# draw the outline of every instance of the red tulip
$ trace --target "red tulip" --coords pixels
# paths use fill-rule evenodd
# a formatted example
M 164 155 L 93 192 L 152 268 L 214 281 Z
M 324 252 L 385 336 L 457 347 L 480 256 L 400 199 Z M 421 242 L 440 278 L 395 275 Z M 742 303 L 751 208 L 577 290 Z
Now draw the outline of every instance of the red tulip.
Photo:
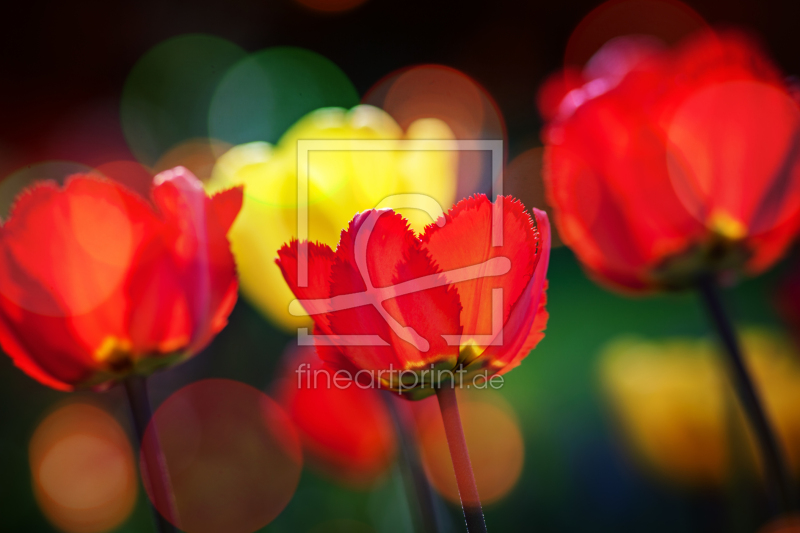
M 308 286 L 298 287 L 298 243 L 294 241 L 280 249 L 278 263 L 289 286 L 315 322 L 319 355 L 333 368 L 348 371 L 350 376 L 416 399 L 433 393 L 442 380 L 481 374 L 487 377 L 516 367 L 542 337 L 547 318 L 545 307 L 546 272 L 550 245 L 549 223 L 545 213 L 534 209 L 535 220 L 513 199 L 501 197 L 493 204 L 481 194 L 462 201 L 417 237 L 402 217 L 390 210 L 369 211 L 356 215 L 342 235 L 336 252 L 321 243 L 308 244 Z M 492 246 L 493 207 L 502 223 L 502 246 Z
M 289 364 L 277 390 L 277 397 L 293 421 L 301 437 L 307 459 L 315 468 L 336 479 L 356 487 L 368 487 L 386 474 L 394 459 L 396 451 L 396 436 L 390 414 L 378 390 L 360 387 L 351 380 L 333 382 L 334 375 L 314 353 L 312 348 L 301 347 L 289 354 Z
M 620 38 L 607 44 L 589 63 L 583 73 L 583 86 L 575 88 L 574 73 L 547 84 L 541 99 L 543 115 L 552 117 L 544 132 L 546 147 L 546 183 L 561 235 L 593 275 L 610 285 L 635 290 L 680 288 L 694 282 L 701 275 L 724 272 L 756 274 L 778 260 L 800 227 L 800 110 L 777 70 L 754 44 L 740 35 L 703 33 L 668 51 L 641 39 Z M 566 92 L 560 100 L 551 96 L 560 86 Z
M 144 374 L 184 359 L 201 350 L 225 324 L 237 297 L 237 279 L 226 233 L 238 213 L 242 199 L 242 189 L 231 189 L 208 199 L 199 181 L 186 169 L 178 167 L 155 176 L 151 204 L 120 185 L 96 176 L 78 175 L 70 177 L 62 188 L 45 181 L 20 194 L 0 234 L 0 345 L 19 367 L 36 380 L 57 389 L 68 390 L 83 387 L 102 388 L 133 374 Z

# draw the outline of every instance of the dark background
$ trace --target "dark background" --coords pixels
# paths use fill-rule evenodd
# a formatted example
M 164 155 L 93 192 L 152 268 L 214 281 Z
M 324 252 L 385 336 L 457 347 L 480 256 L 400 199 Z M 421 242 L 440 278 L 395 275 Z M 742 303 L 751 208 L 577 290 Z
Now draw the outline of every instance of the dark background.
M 350 77 L 361 95 L 383 76 L 401 67 L 423 63 L 439 63 L 458 68 L 482 84 L 497 101 L 508 126 L 509 156 L 539 144 L 540 123 L 534 97 L 543 78 L 560 67 L 569 33 L 597 3 L 545 1 L 439 2 L 428 0 L 370 0 L 352 11 L 339 14 L 316 13 L 288 0 L 261 1 L 171 2 L 144 0 L 126 5 L 109 2 L 44 4 L 24 2 L 4 6 L 0 36 L 0 176 L 42 159 L 71 159 L 66 146 L 51 140 L 71 133 L 63 130 L 64 119 L 100 102 L 117 106 L 127 74 L 138 59 L 155 44 L 178 34 L 201 32 L 223 37 L 251 52 L 278 44 L 304 47 L 330 58 Z M 520 368 L 509 375 L 503 392 L 519 414 L 526 442 L 526 463 L 521 481 L 510 496 L 487 510 L 490 531 L 584 532 L 753 531 L 765 520 L 765 505 L 758 490 L 736 498 L 722 492 L 691 493 L 663 485 L 639 473 L 629 461 L 608 422 L 597 390 L 594 359 L 604 343 L 620 334 L 633 333 L 656 337 L 706 334 L 706 320 L 692 294 L 636 300 L 621 298 L 598 288 L 585 277 L 569 250 L 556 249 L 551 263 L 550 322 L 545 340 Z M 66 395 L 42 387 L 16 370 L 7 358 L 0 358 L 0 531 L 51 531 L 32 498 L 27 457 L 27 439 L 47 409 Z M 197 377 L 230 377 L 264 388 L 289 337 L 270 326 L 245 302 L 239 301 L 228 326 L 205 352 L 179 370 L 167 372 L 152 381 L 155 402 Z M 755 33 L 786 73 L 800 73 L 799 3 L 717 0 L 688 4 L 713 25 L 735 25 Z M 347 518 L 370 522 L 370 499 L 392 496 L 344 490 L 306 471 L 294 501 L 266 531 L 306 533 L 324 518 Z M 743 283 L 728 295 L 741 322 L 782 327 L 771 306 L 776 287 L 787 268 L 784 264 L 761 278 Z M 120 531 L 151 531 L 141 492 L 136 513 Z M 124 420 L 126 415 L 119 390 L 104 393 L 104 402 Z M 457 525 L 459 510 L 449 509 Z
M 74 110 L 99 101 L 118 101 L 126 76 L 137 60 L 156 43 L 180 34 L 198 32 L 223 37 L 251 52 L 270 46 L 291 45 L 307 48 L 331 59 L 349 76 L 361 95 L 383 76 L 401 67 L 423 63 L 441 63 L 461 70 L 486 87 L 499 105 L 509 129 L 510 156 L 538 143 L 540 121 L 535 106 L 536 87 L 562 64 L 566 43 L 574 27 L 600 2 L 586 1 L 513 1 L 469 2 L 422 0 L 370 0 L 351 11 L 338 14 L 317 13 L 289 0 L 244 0 L 177 2 L 146 0 L 129 3 L 102 2 L 62 3 L 17 2 L 3 6 L 3 30 L 0 34 L 0 121 L 0 169 L 7 172 L 55 154 L 47 153 L 46 140 L 54 125 Z M 687 3 L 712 25 L 734 25 L 754 32 L 786 73 L 800 73 L 797 33 L 800 4 L 790 1 L 712 0 Z

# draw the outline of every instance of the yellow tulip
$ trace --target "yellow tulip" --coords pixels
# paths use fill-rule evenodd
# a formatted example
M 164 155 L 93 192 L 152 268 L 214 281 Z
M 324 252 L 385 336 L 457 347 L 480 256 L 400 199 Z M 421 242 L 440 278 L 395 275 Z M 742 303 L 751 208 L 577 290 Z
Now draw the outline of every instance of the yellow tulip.
M 618 425 L 639 462 L 650 471 L 673 482 L 690 485 L 719 486 L 727 480 L 733 470 L 737 448 L 745 450 L 746 465 L 757 465 L 754 443 L 728 382 L 724 360 L 716 351 L 716 344 L 708 340 L 673 339 L 661 343 L 627 338 L 612 342 L 603 352 L 600 362 L 600 375 L 603 391 Z M 742 336 L 746 359 L 764 403 L 783 445 L 794 474 L 800 474 L 800 363 L 791 343 L 776 334 L 749 328 Z M 736 444 L 737 434 L 741 442 Z
M 419 141 L 431 139 L 453 139 L 453 133 L 446 124 L 436 119 L 421 119 L 411 124 L 406 132 L 384 111 L 370 106 L 358 106 L 352 109 L 328 108 L 311 112 L 288 130 L 275 146 L 260 142 L 235 146 L 220 157 L 206 186 L 211 192 L 239 184 L 245 184 L 245 198 L 241 212 L 229 233 L 239 272 L 241 290 L 244 296 L 277 325 L 289 331 L 312 324 L 308 318 L 291 316 L 288 312 L 289 302 L 294 299 L 274 261 L 282 244 L 297 236 L 298 140 L 345 140 L 342 150 L 316 150 L 308 152 L 308 239 L 336 247 L 340 232 L 357 212 L 376 207 L 392 194 L 421 193 L 433 197 L 445 211 L 454 201 L 457 173 L 457 152 L 451 151 L 399 150 L 400 146 L 391 143 L 388 151 L 368 151 L 349 149 L 349 140 Z M 400 210 L 410 221 L 412 227 L 416 232 L 432 222 L 430 216 L 420 210 Z

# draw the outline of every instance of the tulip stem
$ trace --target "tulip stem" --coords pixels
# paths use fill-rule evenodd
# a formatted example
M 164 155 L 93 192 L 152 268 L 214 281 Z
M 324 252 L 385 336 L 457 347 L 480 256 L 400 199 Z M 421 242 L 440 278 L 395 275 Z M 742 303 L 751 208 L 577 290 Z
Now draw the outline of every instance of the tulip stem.
M 453 382 L 442 383 L 436 390 L 452 461 L 468 533 L 486 533 L 487 530 L 474 475 L 471 465 L 458 407 L 455 388 Z
M 412 513 L 417 517 L 421 531 L 425 533 L 437 533 L 439 529 L 436 513 L 434 495 L 430 485 L 421 467 L 416 445 L 416 441 L 409 428 L 407 413 L 400 413 L 401 406 L 397 405 L 394 399 L 390 397 L 390 393 L 385 393 L 384 399 L 392 418 L 399 437 L 401 452 L 403 460 L 403 476 L 409 503 L 413 506 L 412 502 L 416 501 L 416 513 Z
M 788 513 L 794 510 L 793 491 L 782 451 L 746 365 L 735 330 L 726 312 L 715 281 L 711 276 L 700 278 L 698 288 L 708 312 L 727 354 L 728 370 L 740 403 L 755 435 L 762 461 L 766 483 L 772 501 L 772 505 L 776 514 Z
M 145 378 L 141 376 L 132 376 L 124 382 L 125 389 L 130 407 L 136 440 L 140 450 L 142 463 L 142 475 L 144 483 L 149 487 L 151 497 L 150 504 L 157 533 L 173 533 L 178 531 L 158 510 L 154 502 L 164 503 L 163 508 L 175 510 L 174 500 L 167 471 L 166 464 L 161 448 L 157 432 L 153 431 L 146 431 L 152 417 L 152 412 Z M 172 516 L 177 516 L 173 511 Z

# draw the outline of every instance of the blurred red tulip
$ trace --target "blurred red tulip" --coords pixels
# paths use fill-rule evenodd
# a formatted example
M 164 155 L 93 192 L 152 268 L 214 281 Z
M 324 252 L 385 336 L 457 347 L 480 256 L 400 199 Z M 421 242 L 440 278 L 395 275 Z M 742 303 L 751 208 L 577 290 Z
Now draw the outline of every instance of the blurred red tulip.
M 392 464 L 396 453 L 396 437 L 391 417 L 379 391 L 361 387 L 349 380 L 338 385 L 333 382 L 334 370 L 328 369 L 322 360 L 315 356 L 313 348 L 301 347 L 288 354 L 289 363 L 278 387 L 277 399 L 284 407 L 299 431 L 308 462 L 319 471 L 356 488 L 371 486 L 384 475 Z
M 42 383 L 58 389 L 102 388 L 133 374 L 147 374 L 156 369 L 179 362 L 202 349 L 225 324 L 237 297 L 237 279 L 226 233 L 238 213 L 242 199 L 242 189 L 231 189 L 208 199 L 199 181 L 182 166 L 155 176 L 151 205 L 119 184 L 95 176 L 77 175 L 70 177 L 62 189 L 51 182 L 42 182 L 19 195 L 7 221 L 0 230 L 0 345 L 19 368 Z
M 514 368 L 542 338 L 547 318 L 545 307 L 546 273 L 550 247 L 550 230 L 546 213 L 534 209 L 535 221 L 517 200 L 500 197 L 495 204 L 481 194 L 461 201 L 418 238 L 401 216 L 390 210 L 372 210 L 356 215 L 342 235 L 336 251 L 316 242 L 308 245 L 308 287 L 298 287 L 298 243 L 294 241 L 280 249 L 278 263 L 291 289 L 315 321 L 315 332 L 327 339 L 316 346 L 322 359 L 359 380 L 367 376 L 374 385 L 400 392 L 414 400 L 432 394 L 441 381 L 460 371 L 462 379 L 480 373 L 487 377 Z M 492 218 L 502 213 L 502 245 L 492 246 Z
M 618 38 L 609 42 L 584 68 L 582 87 L 574 88 L 574 72 L 546 84 L 546 93 L 540 99 L 543 116 L 552 117 L 544 132 L 546 147 L 546 182 L 561 236 L 596 278 L 613 286 L 636 290 L 679 288 L 693 282 L 701 274 L 726 272 L 756 274 L 779 260 L 800 226 L 800 110 L 777 70 L 754 44 L 739 34 L 703 32 L 669 51 L 644 38 Z M 562 87 L 561 99 L 552 96 Z

